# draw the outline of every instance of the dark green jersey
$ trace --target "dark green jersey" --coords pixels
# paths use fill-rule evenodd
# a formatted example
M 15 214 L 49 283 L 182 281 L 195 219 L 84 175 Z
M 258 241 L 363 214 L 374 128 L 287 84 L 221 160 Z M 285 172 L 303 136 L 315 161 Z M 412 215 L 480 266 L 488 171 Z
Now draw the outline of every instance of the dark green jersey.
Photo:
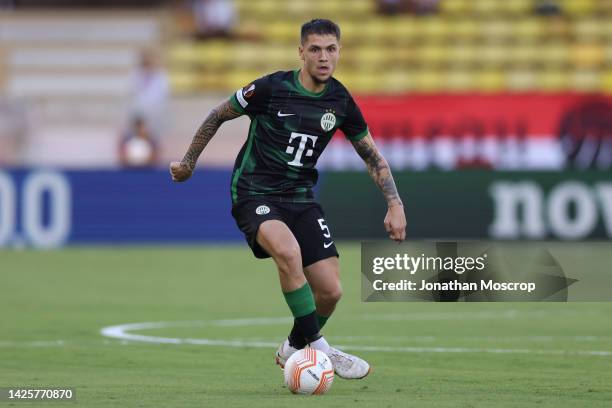
M 236 160 L 232 176 L 231 189 L 233 203 L 250 196 L 264 195 L 284 201 L 308 202 L 313 200 L 312 188 L 317 180 L 316 162 L 337 129 L 341 129 L 348 139 L 355 141 L 367 135 L 369 129 L 358 107 L 345 87 L 332 77 L 321 93 L 313 93 L 304 88 L 298 80 L 298 71 L 279 71 L 256 80 L 231 96 L 230 101 L 235 110 L 248 115 L 251 120 L 248 137 Z

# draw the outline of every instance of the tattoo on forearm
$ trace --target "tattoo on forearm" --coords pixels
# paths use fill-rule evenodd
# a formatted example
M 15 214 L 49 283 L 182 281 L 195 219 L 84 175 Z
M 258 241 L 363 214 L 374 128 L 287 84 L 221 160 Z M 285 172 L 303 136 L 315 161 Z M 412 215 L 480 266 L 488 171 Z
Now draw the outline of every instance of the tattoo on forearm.
M 360 140 L 352 143 L 355 149 L 365 163 L 369 173 L 382 192 L 389 205 L 402 204 L 402 202 L 398 192 L 389 166 L 387 162 L 378 151 L 371 137 L 367 136 Z
M 223 122 L 242 116 L 231 107 L 230 101 L 226 101 L 215 108 L 214 107 L 197 131 L 182 161 L 187 166 L 192 170 L 195 168 L 197 160 L 204 149 L 220 127 Z

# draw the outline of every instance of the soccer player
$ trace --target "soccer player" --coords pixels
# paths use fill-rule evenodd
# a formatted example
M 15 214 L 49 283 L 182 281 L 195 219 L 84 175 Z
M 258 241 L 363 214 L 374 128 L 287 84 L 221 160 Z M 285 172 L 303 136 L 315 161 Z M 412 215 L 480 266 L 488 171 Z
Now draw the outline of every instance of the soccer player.
M 170 171 L 174 181 L 183 182 L 191 176 L 198 158 L 222 123 L 246 114 L 251 120 L 248 137 L 236 160 L 231 181 L 232 214 L 257 259 L 273 257 L 277 267 L 282 291 L 294 318 L 294 325 L 287 339 L 280 346 L 276 354 L 276 362 L 282 367 L 294 352 L 308 345 L 326 353 L 332 361 L 337 375 L 343 378 L 364 378 L 371 369 L 366 361 L 330 346 L 320 332 L 334 310 L 342 292 L 339 275 L 338 254 L 322 208 L 314 199 L 312 189 L 317 180 L 316 162 L 337 129 L 341 130 L 364 161 L 371 176 L 382 192 L 389 207 L 383 224 L 391 240 L 404 241 L 406 221 L 402 204 L 388 164 L 378 151 L 360 110 L 345 87 L 332 77 L 340 55 L 340 29 L 334 22 L 323 19 L 316 19 L 302 25 L 299 54 L 303 64 L 300 70 L 276 72 L 258 79 L 239 90 L 227 100 L 213 109 L 197 131 L 182 161 L 170 163 Z

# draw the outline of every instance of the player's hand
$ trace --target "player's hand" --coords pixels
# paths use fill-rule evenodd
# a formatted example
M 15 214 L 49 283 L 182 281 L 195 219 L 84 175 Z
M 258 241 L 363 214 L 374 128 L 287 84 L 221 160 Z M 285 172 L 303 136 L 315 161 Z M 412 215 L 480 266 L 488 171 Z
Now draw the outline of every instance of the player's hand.
M 169 168 L 171 176 L 173 181 L 178 182 L 183 182 L 190 178 L 193 172 L 187 165 L 181 162 L 171 162 Z
M 406 219 L 404 211 L 404 208 L 402 204 L 397 204 L 389 207 L 384 221 L 384 225 L 386 230 L 389 235 L 390 239 L 401 242 L 405 239 L 406 235 L 405 228 L 406 230 Z

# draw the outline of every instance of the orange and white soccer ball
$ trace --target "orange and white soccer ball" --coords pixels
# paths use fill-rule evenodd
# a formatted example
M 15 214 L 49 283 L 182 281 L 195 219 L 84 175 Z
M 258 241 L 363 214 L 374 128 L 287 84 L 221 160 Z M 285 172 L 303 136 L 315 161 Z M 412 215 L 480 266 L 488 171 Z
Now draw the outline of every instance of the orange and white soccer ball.
M 287 361 L 284 368 L 284 375 L 285 383 L 293 394 L 323 394 L 328 391 L 333 382 L 334 376 L 334 370 L 331 362 L 328 356 L 321 351 L 311 348 L 305 348 L 294 353 Z

